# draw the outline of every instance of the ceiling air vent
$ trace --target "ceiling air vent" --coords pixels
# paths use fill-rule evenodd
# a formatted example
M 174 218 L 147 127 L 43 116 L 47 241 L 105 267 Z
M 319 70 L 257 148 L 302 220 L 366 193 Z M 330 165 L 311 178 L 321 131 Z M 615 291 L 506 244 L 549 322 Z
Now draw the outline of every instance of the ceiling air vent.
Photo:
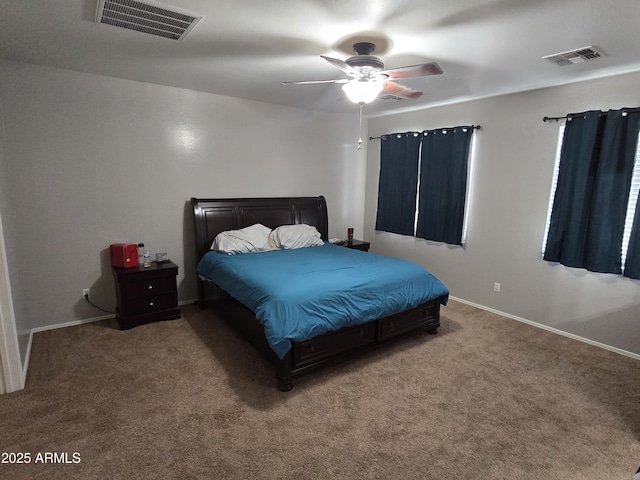
M 561 66 L 570 65 L 595 60 L 604 55 L 593 46 L 589 46 L 578 49 L 546 56 L 542 57 L 544 59 Z
M 176 40 L 182 40 L 203 16 L 148 0 L 143 1 L 129 0 L 99 0 L 96 16 L 96 22 Z

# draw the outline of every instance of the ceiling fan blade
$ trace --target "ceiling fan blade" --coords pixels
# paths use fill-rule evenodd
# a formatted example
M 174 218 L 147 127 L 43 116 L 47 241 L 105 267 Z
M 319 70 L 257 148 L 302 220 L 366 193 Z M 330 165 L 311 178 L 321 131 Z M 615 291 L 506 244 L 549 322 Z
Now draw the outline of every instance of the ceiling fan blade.
M 297 85 L 314 84 L 337 83 L 346 83 L 350 81 L 347 79 L 338 79 L 336 80 L 320 80 L 298 81 L 285 81 L 281 82 L 282 84 L 289 85 Z
M 389 79 L 398 79 L 423 76 L 436 75 L 442 74 L 443 72 L 442 68 L 435 62 L 430 63 L 408 66 L 385 70 L 379 73 L 383 75 L 387 75 Z
M 350 75 L 360 76 L 360 72 L 352 67 L 348 64 L 342 60 L 337 59 L 321 55 L 321 57 L 330 63 L 344 72 Z
M 398 97 L 409 99 L 416 99 L 423 95 L 423 92 L 405 86 L 391 81 L 387 81 L 384 86 L 383 89 L 384 92 L 394 95 Z

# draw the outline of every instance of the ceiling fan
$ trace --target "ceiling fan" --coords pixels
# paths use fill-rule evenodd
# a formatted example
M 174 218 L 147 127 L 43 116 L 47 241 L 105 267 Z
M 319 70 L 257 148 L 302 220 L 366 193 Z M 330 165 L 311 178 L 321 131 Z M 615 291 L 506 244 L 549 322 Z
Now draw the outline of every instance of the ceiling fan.
M 408 99 L 415 99 L 423 95 L 423 92 L 400 84 L 393 81 L 399 79 L 442 74 L 443 70 L 438 64 L 434 62 L 384 70 L 384 65 L 381 59 L 372 55 L 376 48 L 375 44 L 368 42 L 358 42 L 353 45 L 353 49 L 356 55 L 342 60 L 321 55 L 321 57 L 347 74 L 348 78 L 331 80 L 289 81 L 281 82 L 286 85 L 296 85 L 330 83 L 344 84 L 342 88 L 352 102 L 360 104 L 369 103 L 375 99 L 382 90 L 395 96 Z

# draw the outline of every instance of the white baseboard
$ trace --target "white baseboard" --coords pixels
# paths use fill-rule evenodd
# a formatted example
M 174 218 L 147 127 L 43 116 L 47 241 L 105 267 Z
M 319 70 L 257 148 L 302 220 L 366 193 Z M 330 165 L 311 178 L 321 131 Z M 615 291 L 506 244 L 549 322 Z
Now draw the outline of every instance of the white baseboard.
M 33 338 L 33 330 L 32 330 L 29 335 L 29 339 L 25 356 L 25 361 L 22 370 L 22 388 L 24 388 L 26 384 L 26 381 L 31 350 Z
M 38 332 L 57 329 L 89 323 L 95 322 L 108 319 L 115 318 L 115 313 L 106 315 L 84 319 L 76 320 L 71 321 L 42 327 L 37 327 L 31 330 L 31 334 Z M 179 306 L 195 303 L 198 300 L 196 299 L 177 302 Z
M 449 296 L 452 300 L 511 319 L 576 340 L 638 360 L 640 360 L 640 355 L 601 343 L 545 325 L 475 303 L 453 296 Z M 33 337 L 33 333 L 90 323 L 112 318 L 114 318 L 114 315 L 106 315 L 102 316 L 78 320 L 42 327 L 38 327 L 31 330 L 22 373 L 22 384 L 25 385 Z M 180 306 L 195 303 L 196 299 L 178 302 Z
M 68 327 L 88 323 L 90 323 L 106 319 L 113 318 L 115 315 L 107 315 L 86 319 L 76 320 L 48 326 L 32 328 L 29 333 L 29 338 L 25 360 L 22 371 L 22 384 L 24 387 L 27 376 L 34 333 Z
M 34 333 L 51 330 L 79 325 L 89 323 L 91 323 L 103 320 L 114 318 L 115 316 L 114 314 L 106 315 L 84 319 L 77 320 L 46 326 L 33 328 L 31 331 L 32 335 Z
M 34 328 L 29 331 L 29 340 L 25 357 L 25 360 L 22 371 L 22 385 L 24 386 L 26 380 L 33 337 L 34 333 L 80 325 L 108 319 L 115 318 L 115 313 L 102 316 L 70 321 L 57 324 Z M 195 303 L 198 299 L 192 299 L 178 302 L 178 306 Z
M 585 343 L 622 355 L 630 357 L 640 361 L 640 355 L 635 353 L 624 350 L 619 348 L 613 347 L 603 343 L 594 341 L 584 337 L 569 333 L 559 329 L 542 324 L 513 315 L 453 296 L 448 297 L 455 301 L 465 304 L 511 319 L 545 330 Z

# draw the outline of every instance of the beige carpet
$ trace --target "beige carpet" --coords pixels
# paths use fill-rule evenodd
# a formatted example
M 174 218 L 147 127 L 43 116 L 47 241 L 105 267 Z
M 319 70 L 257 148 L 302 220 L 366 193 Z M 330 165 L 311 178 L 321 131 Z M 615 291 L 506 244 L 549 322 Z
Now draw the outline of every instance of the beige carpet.
M 0 464 L 0 479 L 417 479 L 630 480 L 640 464 L 640 362 L 452 301 L 442 309 L 442 326 L 438 335 L 424 334 L 368 356 L 300 379 L 289 394 L 277 391 L 273 368 L 211 312 L 201 312 L 193 305 L 183 307 L 183 319 L 118 331 L 113 320 L 38 333 L 34 337 L 26 389 L 0 397 L 1 452 L 30 452 L 31 464 Z M 54 452 L 71 463 L 35 463 L 38 453 Z

